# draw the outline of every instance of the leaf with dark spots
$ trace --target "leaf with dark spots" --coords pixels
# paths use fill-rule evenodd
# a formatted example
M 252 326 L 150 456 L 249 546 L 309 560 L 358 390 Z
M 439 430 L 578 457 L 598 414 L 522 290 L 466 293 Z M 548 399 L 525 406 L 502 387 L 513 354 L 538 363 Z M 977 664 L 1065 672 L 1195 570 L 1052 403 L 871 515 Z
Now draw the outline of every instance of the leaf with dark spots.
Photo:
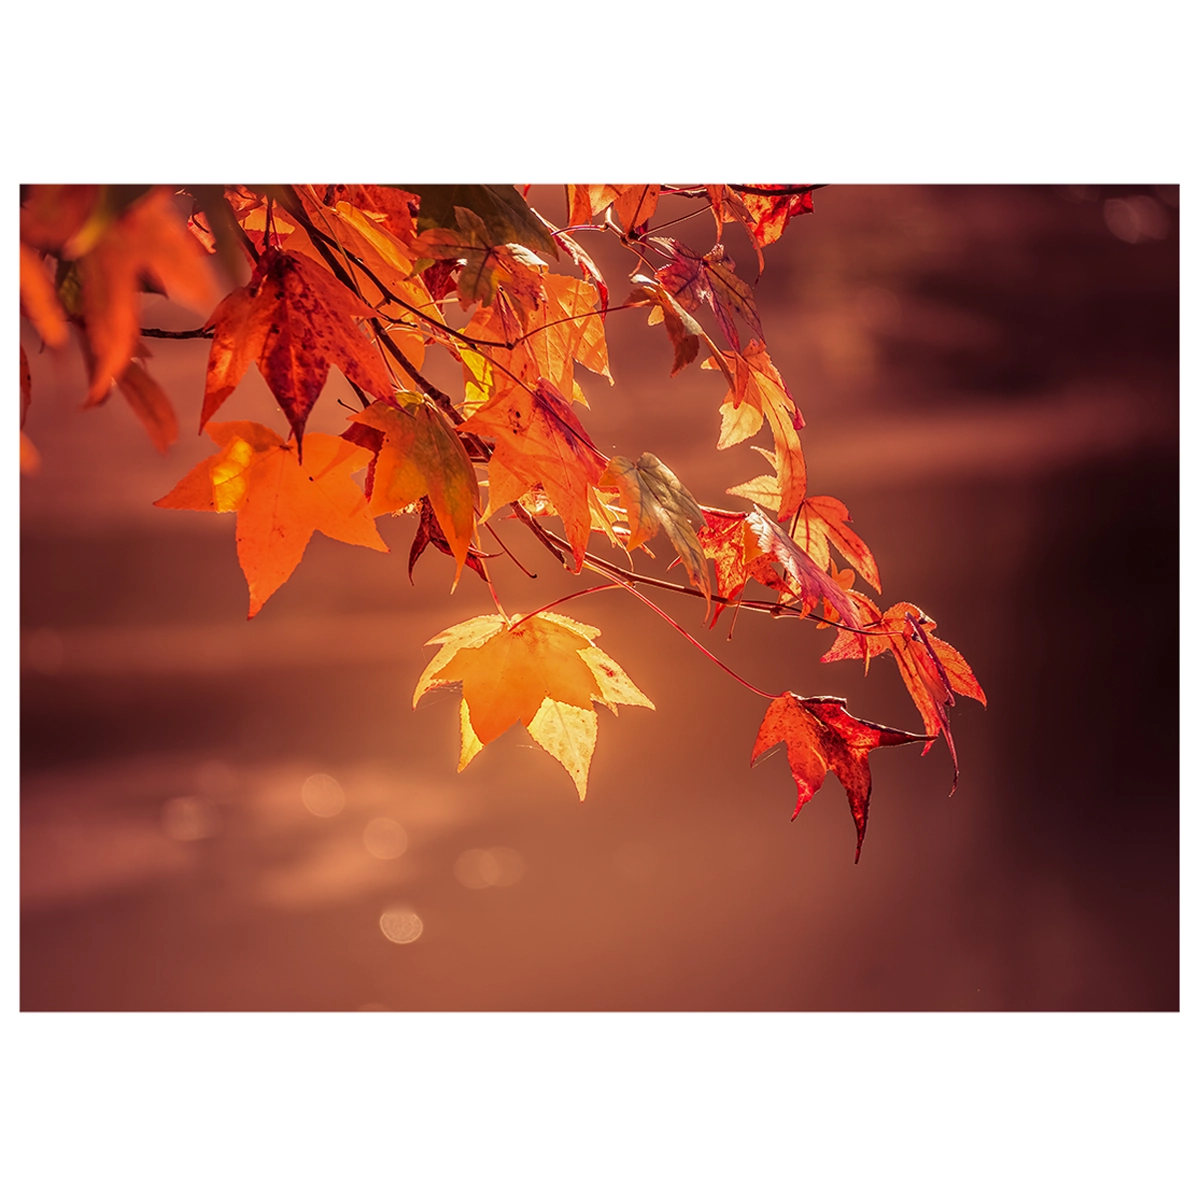
M 255 362 L 287 418 L 300 446 L 308 416 L 327 380 L 330 366 L 335 363 L 350 381 L 379 399 L 389 398 L 395 390 L 379 352 L 354 322 L 374 317 L 373 311 L 323 267 L 303 256 L 270 249 L 263 254 L 248 285 L 231 292 L 213 314 L 206 327 L 214 330 L 200 425 L 202 430 L 240 381 L 251 362 Z

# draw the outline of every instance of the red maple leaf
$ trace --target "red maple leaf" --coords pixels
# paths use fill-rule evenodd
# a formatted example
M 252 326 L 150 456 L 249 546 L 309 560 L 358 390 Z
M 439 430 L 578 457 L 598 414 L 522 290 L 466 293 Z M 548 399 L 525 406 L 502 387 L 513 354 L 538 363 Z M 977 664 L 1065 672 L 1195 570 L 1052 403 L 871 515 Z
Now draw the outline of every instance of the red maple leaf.
M 355 324 L 355 319 L 369 319 L 376 314 L 327 270 L 304 256 L 271 249 L 263 253 L 248 284 L 231 292 L 214 312 L 206 327 L 214 329 L 214 341 L 210 352 L 200 427 L 201 431 L 244 376 L 249 364 L 255 362 L 286 416 L 300 446 L 308 416 L 328 378 L 330 365 L 336 363 L 350 381 L 380 399 L 391 399 L 395 390 L 379 352 Z
M 859 859 L 866 828 L 872 783 L 868 760 L 869 751 L 882 747 L 933 739 L 855 718 L 846 709 L 844 699 L 833 697 L 802 697 L 790 692 L 773 699 L 761 724 L 752 753 L 752 763 L 778 742 L 786 743 L 788 760 L 797 788 L 797 802 L 792 821 L 821 786 L 828 771 L 833 770 L 845 789 L 857 831 L 856 864 Z

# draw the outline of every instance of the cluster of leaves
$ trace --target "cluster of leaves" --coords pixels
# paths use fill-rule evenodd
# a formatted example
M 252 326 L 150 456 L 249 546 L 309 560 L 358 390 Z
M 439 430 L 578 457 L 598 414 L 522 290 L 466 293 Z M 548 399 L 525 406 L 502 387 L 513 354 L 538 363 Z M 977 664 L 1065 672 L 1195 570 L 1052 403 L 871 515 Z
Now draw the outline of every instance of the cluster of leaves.
M 771 358 L 751 283 L 738 274 L 723 242 L 727 224 L 743 226 L 758 261 L 794 217 L 813 212 L 812 187 L 788 185 L 569 185 L 564 228 L 541 217 L 514 186 L 34 187 L 21 196 L 21 309 L 48 347 L 62 346 L 74 329 L 89 372 L 85 406 L 101 404 L 116 386 L 161 450 L 178 438 L 175 409 L 148 369 L 147 337 L 170 335 L 141 327 L 141 292 L 160 292 L 208 317 L 191 335 L 212 338 L 198 425 L 217 445 L 157 506 L 236 514 L 236 541 L 253 617 L 296 569 L 313 532 L 386 553 L 375 518 L 408 510 L 419 516 L 408 571 L 430 546 L 454 560 L 454 587 L 467 567 L 486 584 L 496 609 L 435 635 L 438 649 L 416 686 L 414 703 L 431 688 L 461 689 L 461 768 L 517 721 L 566 768 L 583 799 L 597 731 L 595 704 L 654 706 L 617 663 L 594 644 L 599 632 L 547 607 L 526 615 L 505 613 L 486 561 L 508 551 L 496 526 L 501 517 L 521 521 L 569 571 L 598 573 L 606 582 L 553 603 L 605 588 L 621 587 L 657 609 L 644 593 L 655 586 L 703 598 L 713 626 L 728 606 L 812 619 L 839 631 L 823 661 L 891 655 L 923 721 L 923 735 L 888 728 L 851 716 L 842 699 L 758 692 L 770 701 L 751 757 L 783 741 L 799 793 L 793 819 L 832 769 L 846 790 L 862 850 L 871 787 L 868 753 L 875 748 L 944 737 L 959 774 L 947 714 L 956 694 L 986 700 L 963 656 L 932 634 L 934 622 L 911 603 L 881 607 L 852 587 L 856 574 L 878 594 L 880 572 L 839 499 L 808 494 L 800 410 Z M 655 454 L 604 456 L 579 417 L 588 404 L 576 368 L 611 382 L 605 324 L 613 312 L 641 308 L 670 340 L 673 376 L 694 362 L 724 375 L 718 450 L 768 432 L 767 473 L 727 491 L 753 505 L 749 512 L 706 507 Z M 251 421 L 213 421 L 254 363 L 284 414 L 287 435 Z M 685 196 L 713 217 L 715 243 L 703 253 L 654 229 L 660 199 Z M 340 437 L 304 431 L 335 364 L 360 402 Z M 632 290 L 620 306 L 584 244 L 592 236 L 617 239 L 633 255 Z M 632 554 L 657 539 L 670 543 L 687 584 L 637 573 Z M 428 353 L 448 354 L 461 368 L 462 391 L 453 398 L 422 374 Z M 30 366 L 22 349 L 22 425 L 31 394 Z M 607 542 L 616 562 L 592 552 L 593 535 Z M 22 461 L 33 464 L 37 454 L 22 432 Z M 766 599 L 743 595 L 752 583 L 768 590 Z

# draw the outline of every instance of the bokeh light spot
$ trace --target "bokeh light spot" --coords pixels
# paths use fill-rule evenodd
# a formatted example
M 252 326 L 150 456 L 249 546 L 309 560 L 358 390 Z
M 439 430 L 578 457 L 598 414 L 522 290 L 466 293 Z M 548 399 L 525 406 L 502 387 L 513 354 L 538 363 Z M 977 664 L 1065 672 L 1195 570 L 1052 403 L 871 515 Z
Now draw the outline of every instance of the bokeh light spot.
M 320 773 L 309 776 L 304 782 L 301 789 L 301 798 L 306 808 L 317 817 L 332 817 L 342 810 L 345 803 L 345 795 L 341 784 L 330 775 Z
M 212 801 L 203 796 L 179 796 L 165 801 L 161 811 L 161 821 L 163 832 L 172 840 L 184 842 L 202 840 L 216 836 L 221 831 L 222 821 L 220 811 Z
M 380 859 L 393 859 L 403 854 L 407 848 L 407 835 L 404 827 L 394 820 L 384 817 L 377 817 L 368 822 L 363 832 L 363 841 L 369 853 Z
M 409 907 L 392 907 L 382 912 L 379 923 L 381 931 L 388 940 L 397 944 L 408 944 L 418 939 L 423 931 L 423 923 L 419 916 Z
M 1111 233 L 1123 241 L 1133 243 L 1164 239 L 1170 231 L 1170 222 L 1166 209 L 1153 197 L 1142 194 L 1106 200 L 1103 207 L 1105 221 Z
M 508 847 L 496 846 L 485 849 L 479 848 L 469 849 L 460 854 L 454 865 L 454 873 L 459 882 L 465 887 L 476 890 L 491 887 L 506 887 L 515 884 L 524 874 L 525 864 L 520 854 Z

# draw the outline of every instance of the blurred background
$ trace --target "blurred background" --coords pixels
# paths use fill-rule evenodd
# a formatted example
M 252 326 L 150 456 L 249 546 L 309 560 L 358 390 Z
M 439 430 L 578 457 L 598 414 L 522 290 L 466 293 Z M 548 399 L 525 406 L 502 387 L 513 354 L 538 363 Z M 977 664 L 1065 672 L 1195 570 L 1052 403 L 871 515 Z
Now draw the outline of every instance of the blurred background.
M 871 821 L 858 866 L 846 798 L 833 775 L 793 824 L 795 789 L 782 751 L 748 764 L 765 701 L 739 687 L 631 597 L 606 592 L 567 604 L 658 707 L 602 714 L 588 797 L 581 806 L 563 769 L 514 728 L 457 775 L 457 696 L 444 691 L 411 710 L 411 693 L 437 631 L 492 606 L 474 575 L 449 597 L 450 563 L 429 553 L 406 578 L 414 517 L 381 520 L 390 556 L 314 536 L 301 567 L 251 623 L 230 517 L 152 508 L 213 445 L 196 435 L 207 342 L 154 342 L 151 369 L 176 402 L 184 432 L 167 456 L 158 456 L 119 394 L 98 410 L 78 412 L 86 387 L 77 349 L 44 353 L 24 327 L 35 396 L 25 429 L 42 458 L 21 489 L 21 1008 L 29 1010 L 1171 1010 L 1179 1008 L 1178 187 L 827 187 L 771 248 L 756 293 L 770 351 L 804 414 L 810 491 L 841 498 L 880 564 L 884 603 L 918 603 L 976 670 L 990 707 L 961 699 L 951 718 L 963 776 L 954 797 L 945 746 L 874 753 Z M 591 407 L 584 422 L 605 454 L 656 452 L 708 506 L 744 507 L 723 491 L 763 470 L 749 445 L 715 451 L 723 378 L 694 364 L 671 380 L 668 339 L 636 309 L 608 318 L 614 387 L 579 370 Z M 891 662 L 819 664 L 833 633 L 747 613 L 707 634 L 698 606 L 653 597 L 740 673 L 767 690 L 844 695 L 857 716 L 914 730 L 921 724 Z M 582 587 L 513 526 L 507 541 L 538 578 L 496 561 L 495 579 L 509 611 L 526 611 Z M 285 426 L 254 370 L 220 414 Z M 633 263 L 620 248 L 583 234 L 619 304 Z M 309 428 L 340 433 L 348 388 L 335 370 Z M 700 251 L 712 244 L 710 216 L 664 229 Z M 554 222 L 566 217 L 561 188 L 533 187 L 529 201 Z M 145 323 L 188 329 L 197 317 L 156 301 Z M 726 227 L 727 248 L 747 279 L 755 257 L 741 230 Z M 654 224 L 694 208 L 681 200 Z

